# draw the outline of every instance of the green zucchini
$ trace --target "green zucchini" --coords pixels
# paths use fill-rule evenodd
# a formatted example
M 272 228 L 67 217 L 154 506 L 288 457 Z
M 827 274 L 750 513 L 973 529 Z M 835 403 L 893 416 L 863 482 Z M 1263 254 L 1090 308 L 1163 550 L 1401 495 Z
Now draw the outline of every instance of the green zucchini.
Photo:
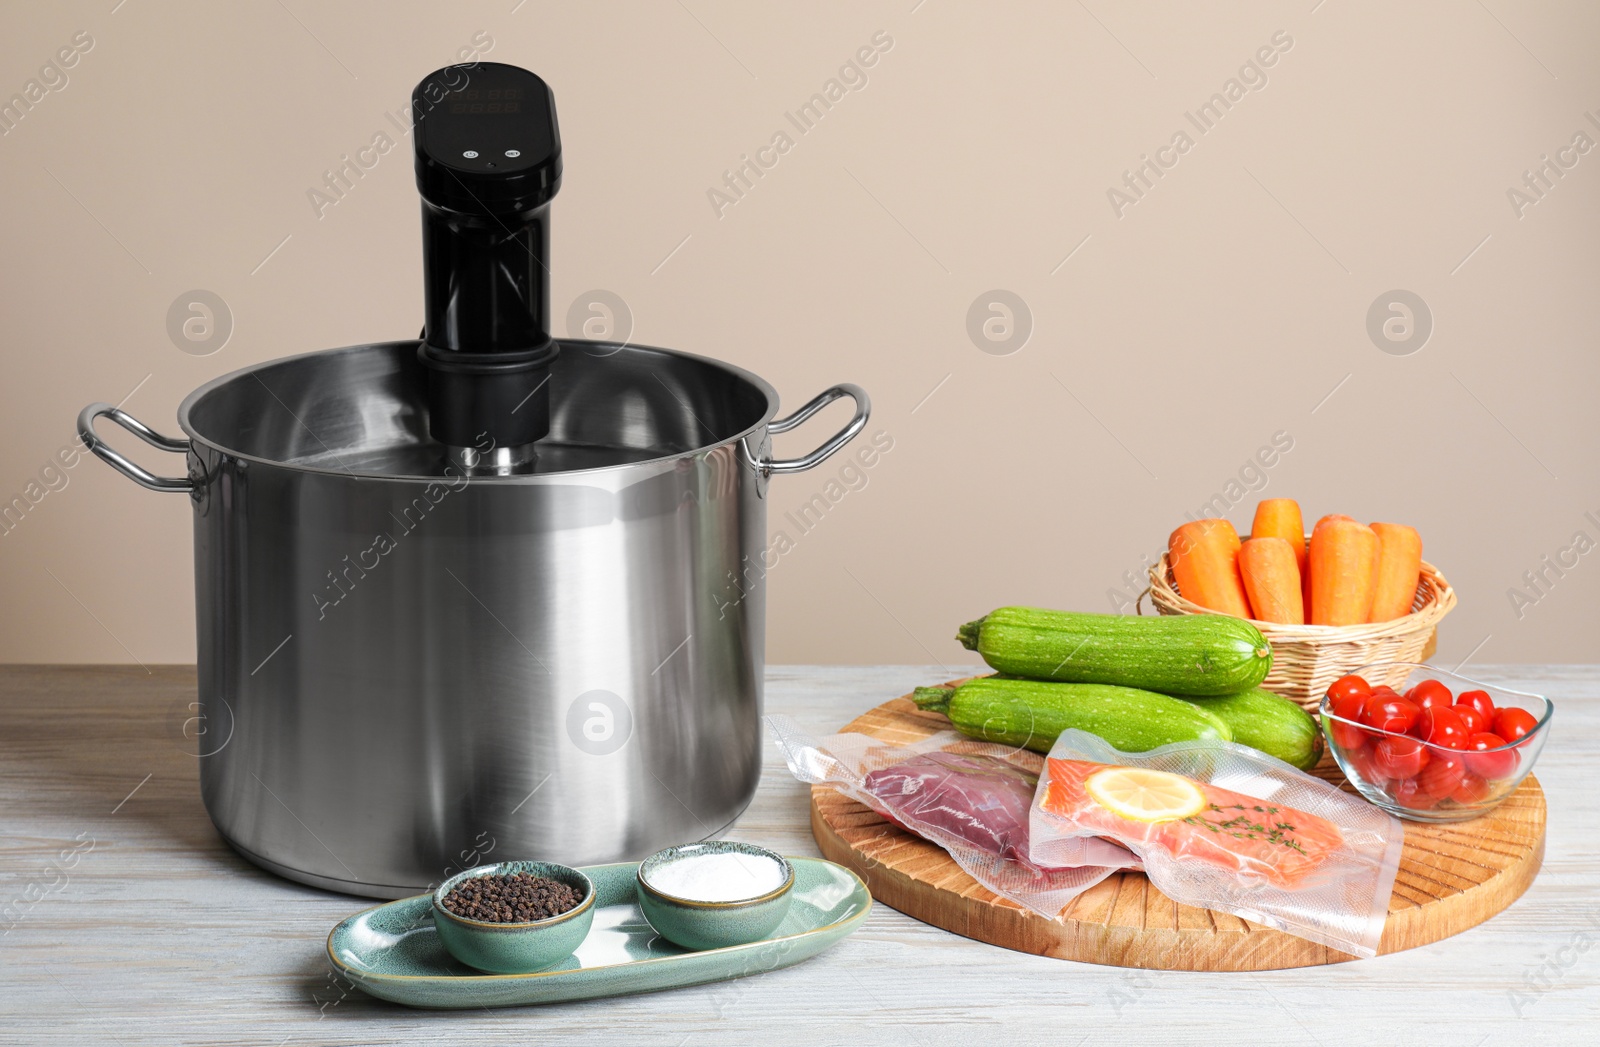
M 1271 647 L 1256 627 L 1245 620 L 1218 614 L 1149 617 L 1056 611 L 1024 607 L 1003 607 L 976 621 L 960 626 L 957 639 L 1000 673 L 1045 680 L 1122 685 L 1172 695 L 1207 697 L 1233 694 L 1259 686 L 1272 665 Z
M 983 676 L 953 688 L 925 687 L 915 689 L 914 700 L 920 708 L 945 713 L 958 731 L 974 738 L 1048 753 L 1061 731 L 1074 727 L 1096 735 L 1123 752 L 1141 752 L 1173 742 L 1210 739 L 1231 740 L 1230 730 L 1222 719 L 1185 701 L 1144 690 L 1107 684 L 1062 683 Z
M 1229 696 L 1185 699 L 1198 708 L 1212 714 L 1228 725 L 1233 741 L 1262 751 L 1302 770 L 1310 770 L 1320 761 L 1323 747 L 1322 734 L 1316 722 L 1298 704 L 1263 689 L 1257 688 Z

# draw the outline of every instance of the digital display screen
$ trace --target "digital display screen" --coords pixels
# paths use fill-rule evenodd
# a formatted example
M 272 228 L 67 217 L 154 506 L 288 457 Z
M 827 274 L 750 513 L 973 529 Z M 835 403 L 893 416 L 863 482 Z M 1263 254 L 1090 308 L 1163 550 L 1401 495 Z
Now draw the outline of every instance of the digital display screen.
M 519 112 L 523 91 L 518 88 L 501 88 L 491 89 L 469 88 L 452 93 L 451 113 L 462 114 L 499 114 Z
M 483 62 L 475 67 L 444 70 L 420 84 L 413 94 L 418 153 L 457 170 L 509 175 L 552 162 L 560 153 L 550 93 L 542 81 L 524 70 Z

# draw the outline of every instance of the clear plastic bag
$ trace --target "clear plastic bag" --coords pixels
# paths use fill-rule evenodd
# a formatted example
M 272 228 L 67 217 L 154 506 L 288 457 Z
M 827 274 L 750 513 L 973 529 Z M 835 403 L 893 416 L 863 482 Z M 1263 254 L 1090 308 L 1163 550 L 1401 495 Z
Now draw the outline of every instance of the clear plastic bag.
M 787 717 L 769 716 L 767 722 L 794 776 L 805 783 L 830 785 L 910 832 L 945 849 L 963 870 L 992 892 L 1049 918 L 1055 918 L 1072 899 L 1117 870 L 1136 866 L 1137 860 L 1126 848 L 1088 837 L 1058 846 L 1050 868 L 1042 867 L 1029 858 L 1030 815 L 1042 757 L 1025 750 L 975 741 L 948 730 L 915 743 L 896 746 L 864 734 L 847 733 L 814 740 Z
M 1151 883 L 1176 902 L 1225 912 L 1362 957 L 1374 957 L 1383 930 L 1403 840 L 1402 823 L 1375 806 L 1259 751 L 1227 742 L 1181 742 L 1140 753 L 1121 753 L 1095 735 L 1070 729 L 1061 734 L 1045 762 L 1031 815 L 1031 859 L 1047 865 L 1057 853 L 1072 853 L 1086 835 L 1116 840 L 1140 856 Z M 1187 778 L 1189 785 L 1169 779 L 1105 773 L 1116 768 L 1142 768 Z

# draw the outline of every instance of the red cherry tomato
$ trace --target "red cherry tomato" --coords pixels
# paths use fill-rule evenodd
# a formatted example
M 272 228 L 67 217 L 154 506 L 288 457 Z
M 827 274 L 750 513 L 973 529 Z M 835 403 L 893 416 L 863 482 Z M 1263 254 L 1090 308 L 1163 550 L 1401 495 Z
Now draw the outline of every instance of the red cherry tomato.
M 1327 694 L 1334 704 L 1347 697 L 1358 697 L 1363 701 L 1373 692 L 1366 680 L 1357 675 L 1347 675 L 1335 681 L 1328 689 Z
M 1384 737 L 1379 740 L 1374 748 L 1372 766 L 1385 777 L 1395 779 L 1406 779 L 1416 777 L 1429 762 L 1429 754 L 1425 746 L 1418 740 L 1408 737 Z
M 1487 692 L 1480 690 L 1468 690 L 1457 696 L 1456 706 L 1470 705 L 1484 715 L 1487 721 L 1492 723 L 1495 710 L 1494 704 Z
M 1359 694 L 1351 692 L 1337 695 L 1330 689 L 1329 710 L 1334 718 L 1326 719 L 1329 735 L 1340 748 L 1349 751 L 1358 750 L 1366 744 L 1368 734 L 1350 723 L 1340 722 L 1346 720 L 1359 723 L 1365 698 Z
M 1469 737 L 1466 759 L 1468 770 L 1484 779 L 1493 780 L 1508 778 L 1515 772 L 1520 761 L 1519 753 L 1514 749 L 1500 748 L 1507 744 L 1504 739 L 1494 733 L 1478 732 Z
M 1329 710 L 1339 717 L 1358 722 L 1367 696 L 1350 693 L 1341 695 L 1334 695 L 1330 693 Z
M 1448 687 L 1438 680 L 1426 679 L 1413 686 L 1405 693 L 1405 697 L 1421 710 L 1439 706 L 1450 707 L 1453 703 L 1452 695 Z
M 1367 733 L 1355 726 L 1338 720 L 1330 720 L 1328 725 L 1329 729 L 1329 734 L 1334 744 L 1347 753 L 1354 753 L 1362 750 L 1368 741 Z
M 1467 748 L 1468 733 L 1460 715 L 1452 708 L 1437 706 L 1423 711 L 1418 720 L 1423 737 L 1429 744 L 1449 749 L 1462 750 Z
M 1386 684 L 1382 684 L 1376 686 L 1371 689 L 1371 694 L 1382 694 L 1397 697 L 1401 696 L 1394 688 Z
M 1348 751 L 1346 755 L 1349 768 L 1347 775 L 1355 784 L 1366 783 L 1381 789 L 1386 788 L 1389 779 L 1374 766 L 1374 749 L 1364 747 Z
M 1495 709 L 1491 730 L 1508 742 L 1516 742 L 1521 740 L 1536 728 L 1538 722 L 1532 714 L 1523 709 L 1514 707 Z
M 1417 778 L 1419 788 L 1436 799 L 1442 799 L 1450 795 L 1459 784 L 1467 771 L 1464 755 L 1449 754 L 1440 750 L 1432 750 L 1430 760 Z
M 1409 778 L 1395 783 L 1389 794 L 1399 806 L 1414 810 L 1427 810 L 1435 806 L 1439 800 L 1422 789 L 1417 779 Z
M 1491 791 L 1489 784 L 1483 777 L 1468 772 L 1463 778 L 1459 784 L 1452 792 L 1450 798 L 1460 805 L 1475 805 L 1487 798 Z
M 1416 706 L 1403 698 L 1393 698 L 1375 693 L 1364 704 L 1360 721 L 1367 726 L 1398 734 L 1405 734 L 1416 721 L 1418 713 Z
M 1489 719 L 1476 707 L 1462 703 L 1459 703 L 1451 708 L 1461 717 L 1469 736 L 1487 731 L 1489 727 Z

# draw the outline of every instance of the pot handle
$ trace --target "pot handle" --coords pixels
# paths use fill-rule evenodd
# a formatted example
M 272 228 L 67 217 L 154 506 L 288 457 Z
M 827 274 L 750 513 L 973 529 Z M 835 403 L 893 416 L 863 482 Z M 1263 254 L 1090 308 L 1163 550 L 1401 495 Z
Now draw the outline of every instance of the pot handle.
M 140 485 L 152 490 L 174 492 L 193 492 L 196 484 L 187 477 L 178 478 L 158 476 L 137 465 L 104 443 L 94 430 L 94 421 L 105 415 L 152 446 L 162 450 L 177 452 L 189 452 L 190 440 L 170 438 L 156 432 L 119 408 L 106 403 L 95 403 L 85 407 L 78 417 L 77 426 L 79 435 L 86 448 L 121 473 Z
M 870 415 L 871 405 L 867 394 L 861 387 L 848 383 L 841 383 L 822 392 L 788 417 L 771 421 L 768 425 L 769 432 L 774 434 L 786 432 L 799 426 L 827 405 L 844 396 L 852 397 L 856 407 L 854 415 L 846 426 L 813 451 L 798 458 L 767 461 L 764 471 L 770 475 L 805 471 L 819 465 L 838 451 L 864 428 Z

